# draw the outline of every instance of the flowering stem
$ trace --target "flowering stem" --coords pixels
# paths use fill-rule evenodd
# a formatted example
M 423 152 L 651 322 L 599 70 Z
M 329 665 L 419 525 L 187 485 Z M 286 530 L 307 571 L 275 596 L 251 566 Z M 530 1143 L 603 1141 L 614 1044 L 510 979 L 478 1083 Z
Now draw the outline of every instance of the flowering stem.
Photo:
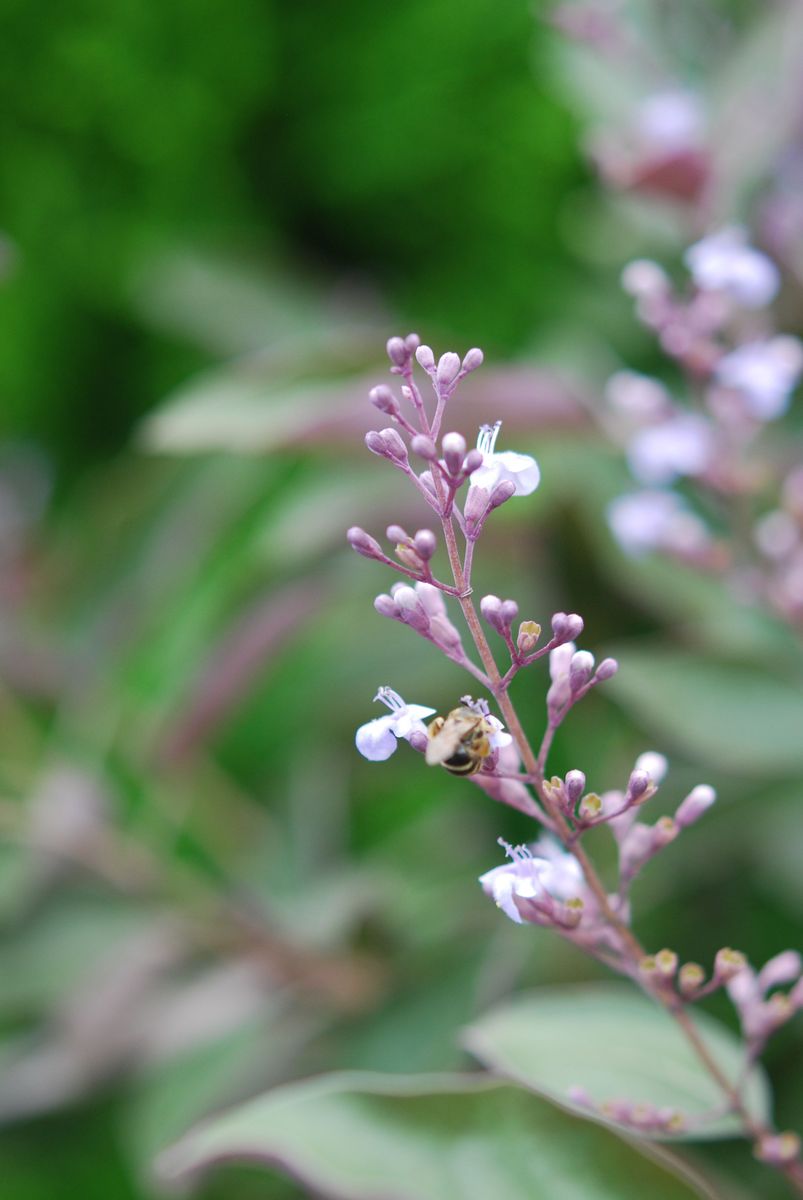
M 585 881 L 593 894 L 605 919 L 618 936 L 624 961 L 620 968 L 637 981 L 639 964 L 645 956 L 645 950 L 627 924 L 612 908 L 605 888 L 586 852 L 574 837 L 566 820 L 544 788 L 544 772 L 547 756 L 563 713 L 557 721 L 551 716 L 537 757 L 533 751 L 507 690 L 507 680 L 500 673 L 474 606 L 461 561 L 452 520 L 444 517 L 442 521 L 444 537 L 459 603 L 498 704 L 552 827 L 565 848 L 570 848 L 581 867 Z M 709 1050 L 683 1004 L 677 997 L 644 987 L 647 994 L 660 1003 L 676 1023 L 704 1068 L 723 1093 L 730 1110 L 740 1118 L 745 1134 L 756 1143 L 773 1134 L 772 1128 L 755 1119 L 745 1105 L 739 1087 L 730 1082 Z M 803 1162 L 797 1161 L 776 1165 L 798 1195 L 803 1197 Z

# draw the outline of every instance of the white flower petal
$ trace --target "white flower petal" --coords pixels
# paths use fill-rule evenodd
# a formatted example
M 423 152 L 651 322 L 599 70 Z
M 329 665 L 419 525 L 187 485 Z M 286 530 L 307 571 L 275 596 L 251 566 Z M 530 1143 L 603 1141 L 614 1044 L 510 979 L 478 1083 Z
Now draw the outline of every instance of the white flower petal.
M 394 753 L 397 747 L 397 739 L 392 729 L 394 718 L 390 716 L 375 719 L 361 726 L 356 732 L 355 741 L 358 750 L 362 756 L 370 761 L 385 761 Z

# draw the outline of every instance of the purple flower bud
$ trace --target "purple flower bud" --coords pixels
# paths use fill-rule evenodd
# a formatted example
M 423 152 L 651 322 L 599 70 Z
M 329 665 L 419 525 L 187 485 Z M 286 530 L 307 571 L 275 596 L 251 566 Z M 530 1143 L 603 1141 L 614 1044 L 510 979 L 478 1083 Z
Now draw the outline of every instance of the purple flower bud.
M 442 451 L 447 470 L 453 477 L 460 472 L 466 452 L 466 443 L 461 434 L 454 432 L 446 434 L 442 440 Z
M 553 615 L 551 622 L 554 640 L 559 643 L 574 641 L 583 630 L 584 622 L 578 614 L 567 614 L 559 611 Z
M 682 802 L 675 814 L 675 820 L 680 828 L 685 828 L 696 822 L 715 802 L 716 796 L 714 789 L 707 785 L 697 785 Z
M 432 558 L 437 548 L 437 538 L 433 531 L 426 529 L 421 529 L 416 532 L 413 539 L 416 550 L 421 558 L 426 562 Z
M 418 434 L 413 437 L 411 441 L 411 448 L 415 454 L 427 461 L 432 461 L 438 458 L 437 448 L 432 439 L 422 434 Z
M 406 465 L 408 458 L 407 448 L 399 434 L 393 428 L 388 428 L 379 432 L 371 430 L 365 437 L 365 443 L 368 449 L 373 453 L 386 458 L 397 465 Z
M 484 360 L 484 355 L 482 350 L 478 348 L 471 348 L 463 358 L 462 367 L 463 372 L 467 373 L 476 369 L 481 366 Z
M 626 799 L 631 803 L 637 803 L 640 799 L 645 797 L 645 794 L 652 789 L 652 782 L 648 772 L 637 769 L 631 773 L 628 784 Z
M 471 528 L 483 519 L 488 509 L 489 497 L 487 490 L 475 485 L 469 487 L 464 506 L 464 516 L 467 527 Z
M 415 589 L 424 610 L 430 617 L 439 616 L 446 617 L 446 608 L 442 592 L 432 584 L 422 581 L 415 584 Z
M 425 371 L 430 372 L 434 369 L 434 355 L 432 349 L 428 346 L 424 344 L 417 346 L 415 356 L 418 363 Z
M 799 1136 L 790 1130 L 776 1134 L 763 1134 L 755 1146 L 754 1155 L 761 1161 L 773 1166 L 782 1167 L 795 1162 L 799 1158 L 801 1150 L 801 1144 Z
M 400 525 L 392 524 L 386 528 L 386 535 L 389 541 L 396 543 L 404 543 L 409 541 L 409 536 L 405 530 Z
M 456 650 L 462 646 L 461 636 L 457 629 L 445 615 L 435 615 L 430 618 L 430 634 L 436 643 L 448 650 Z
M 461 362 L 459 356 L 453 352 L 446 352 L 440 358 L 437 366 L 436 377 L 438 385 L 442 388 L 449 388 L 455 381 L 461 369 Z
M 393 596 L 386 594 L 379 594 L 374 601 L 374 609 L 381 615 L 391 619 L 400 620 L 401 616 L 399 608 Z
M 420 633 L 429 633 L 430 619 L 424 609 L 414 588 L 404 585 L 394 590 L 393 598 L 397 604 L 402 620 Z
M 518 605 L 513 599 L 507 599 L 502 602 L 501 611 L 501 617 L 505 627 L 509 628 L 518 616 L 519 610 Z
M 499 632 L 503 629 L 502 618 L 502 603 L 499 597 L 491 594 L 482 598 L 480 602 L 480 610 L 483 617 L 490 626 Z
M 476 448 L 472 448 L 466 456 L 463 465 L 463 470 L 468 476 L 483 465 L 483 453 Z
M 572 805 L 576 804 L 582 795 L 586 785 L 586 776 L 582 771 L 575 769 L 569 771 L 566 775 L 564 783 L 567 796 Z
M 516 484 L 511 480 L 500 480 L 493 488 L 490 495 L 490 509 L 492 510 L 499 507 L 510 499 L 516 493 Z
M 595 1103 L 589 1093 L 584 1087 L 577 1085 L 573 1085 L 568 1089 L 567 1094 L 568 1099 L 574 1104 L 592 1110 L 596 1108 Z
M 431 506 L 440 512 L 440 501 L 437 494 L 431 472 L 427 470 L 422 472 L 418 477 L 419 482 L 429 498 Z
M 569 675 L 570 689 L 573 695 L 583 688 L 590 680 L 594 667 L 594 657 L 589 651 L 577 651 L 572 657 L 570 664 Z
M 411 354 L 416 351 L 420 344 L 420 338 L 418 334 L 413 331 L 404 338 L 406 347 Z
M 386 557 L 377 541 L 369 535 L 362 528 L 355 526 L 348 529 L 346 537 L 349 543 L 355 551 L 366 558 L 385 561 Z
M 369 398 L 371 403 L 381 411 L 393 416 L 399 412 L 399 408 L 398 403 L 390 388 L 385 385 L 378 385 L 369 391 Z
M 611 657 L 607 657 L 599 665 L 595 674 L 595 679 L 599 682 L 603 682 L 613 677 L 618 672 L 618 661 Z
M 409 351 L 405 341 L 401 338 L 397 336 L 390 338 L 386 344 L 386 351 L 391 362 L 398 367 L 404 367 L 409 360 Z

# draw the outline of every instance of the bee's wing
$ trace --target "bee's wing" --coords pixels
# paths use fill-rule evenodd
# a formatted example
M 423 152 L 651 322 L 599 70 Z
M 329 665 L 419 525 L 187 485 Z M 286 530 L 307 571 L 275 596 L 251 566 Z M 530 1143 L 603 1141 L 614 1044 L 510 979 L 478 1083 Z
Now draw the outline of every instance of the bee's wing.
M 466 731 L 466 723 L 459 718 L 449 717 L 439 731 L 431 735 L 427 744 L 425 757 L 427 765 L 438 765 L 446 761 L 455 754 Z

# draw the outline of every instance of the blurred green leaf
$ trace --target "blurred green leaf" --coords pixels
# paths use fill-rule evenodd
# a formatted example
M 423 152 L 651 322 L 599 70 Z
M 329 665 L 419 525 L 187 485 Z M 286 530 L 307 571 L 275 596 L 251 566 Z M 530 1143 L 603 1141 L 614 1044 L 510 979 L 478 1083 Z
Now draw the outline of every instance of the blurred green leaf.
M 737 771 L 781 777 L 803 767 L 803 692 L 800 687 L 751 666 L 726 662 L 712 662 L 699 655 L 652 645 L 648 648 L 625 646 L 611 649 L 621 668 L 610 684 L 613 694 L 639 725 L 703 762 Z
M 660 1007 L 625 985 L 603 983 L 573 988 L 548 988 L 519 996 L 494 1010 L 468 1028 L 463 1041 L 485 1065 L 588 1117 L 589 1110 L 569 1099 L 569 1089 L 582 1086 L 597 1104 L 619 1099 L 674 1109 L 691 1118 L 722 1107 L 722 1095 L 673 1021 Z M 717 1062 L 729 1077 L 736 1080 L 744 1062 L 741 1043 L 723 1026 L 704 1014 L 695 1014 L 695 1022 Z M 756 1117 L 767 1118 L 770 1102 L 769 1085 L 761 1068 L 754 1070 L 745 1090 L 746 1103 Z M 682 1140 L 736 1136 L 742 1131 L 738 1120 L 730 1115 L 678 1135 Z
M 531 1200 L 614 1200 L 648 1193 L 654 1200 L 715 1194 L 673 1158 L 645 1158 L 636 1147 L 589 1123 L 580 1122 L 515 1087 L 465 1076 L 411 1076 L 404 1078 L 358 1073 L 345 1073 L 290 1085 L 258 1098 L 193 1130 L 159 1160 L 164 1178 L 184 1177 L 226 1160 L 254 1160 L 279 1165 L 324 1196 L 349 1200 L 371 1200 L 380 1195 L 399 1200 L 471 1200 L 475 1198 L 527 1196 Z

